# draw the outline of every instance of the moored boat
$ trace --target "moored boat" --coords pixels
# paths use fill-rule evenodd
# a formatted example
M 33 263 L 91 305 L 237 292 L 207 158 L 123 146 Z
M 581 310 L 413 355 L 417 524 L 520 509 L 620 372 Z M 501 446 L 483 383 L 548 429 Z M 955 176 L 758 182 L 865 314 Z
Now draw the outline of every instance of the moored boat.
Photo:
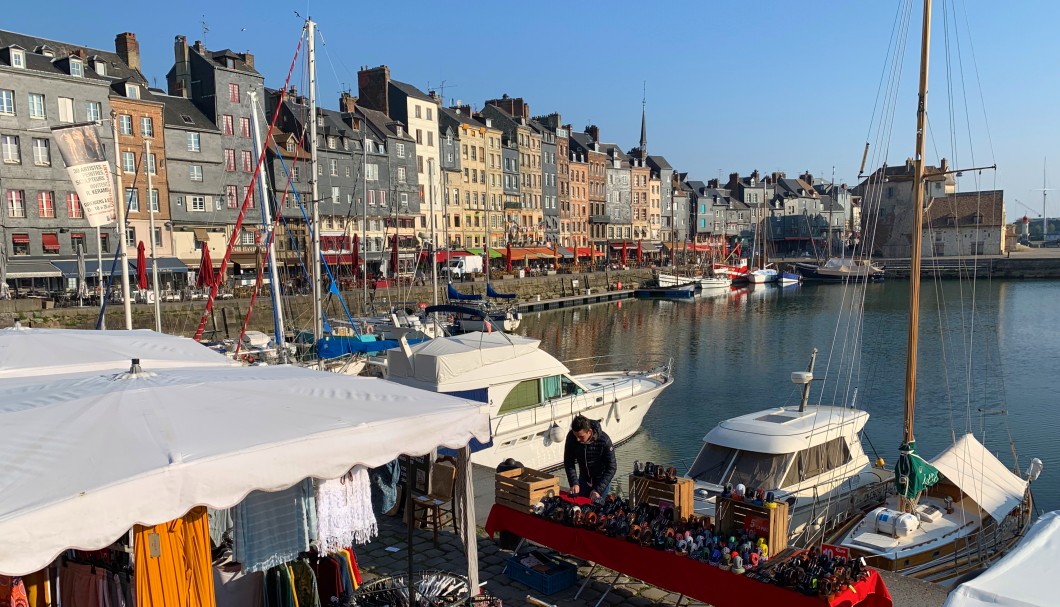
M 804 262 L 797 262 L 794 266 L 795 272 L 805 280 L 812 281 L 835 282 L 858 281 L 862 280 L 879 281 L 885 278 L 885 268 L 866 259 L 839 258 L 832 257 L 823 264 Z
M 672 286 L 641 286 L 633 290 L 633 296 L 637 298 L 667 298 L 680 299 L 693 298 L 698 285 L 697 282 L 688 282 L 683 284 Z

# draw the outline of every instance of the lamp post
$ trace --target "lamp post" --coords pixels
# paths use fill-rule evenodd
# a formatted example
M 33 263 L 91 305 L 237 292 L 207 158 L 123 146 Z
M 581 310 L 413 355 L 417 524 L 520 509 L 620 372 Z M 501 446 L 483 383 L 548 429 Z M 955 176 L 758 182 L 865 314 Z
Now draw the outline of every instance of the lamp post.
M 126 224 L 126 203 L 122 179 L 121 153 L 120 149 L 118 131 L 117 112 L 113 109 L 111 113 L 113 137 L 115 142 L 115 158 L 116 200 L 118 235 L 117 241 L 119 260 L 121 267 L 122 293 L 126 330 L 132 330 L 132 322 L 130 288 L 130 281 L 125 243 L 127 229 Z

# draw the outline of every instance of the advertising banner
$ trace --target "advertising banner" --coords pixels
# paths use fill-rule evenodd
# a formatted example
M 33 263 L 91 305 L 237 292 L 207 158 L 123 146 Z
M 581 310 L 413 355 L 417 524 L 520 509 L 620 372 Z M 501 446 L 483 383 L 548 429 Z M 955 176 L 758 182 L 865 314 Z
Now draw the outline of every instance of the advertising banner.
M 95 123 L 59 126 L 52 129 L 54 139 L 65 164 L 84 212 L 84 216 L 92 228 L 116 223 L 116 199 L 113 182 L 113 174 L 97 132 L 97 127 Z

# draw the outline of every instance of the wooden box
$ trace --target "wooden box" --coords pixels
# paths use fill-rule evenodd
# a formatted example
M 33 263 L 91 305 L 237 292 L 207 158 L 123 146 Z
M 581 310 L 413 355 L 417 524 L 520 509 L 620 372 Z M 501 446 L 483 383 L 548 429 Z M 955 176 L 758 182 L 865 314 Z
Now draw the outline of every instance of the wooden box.
M 661 502 L 667 502 L 673 506 L 677 518 L 690 517 L 694 511 L 693 494 L 694 480 L 686 478 L 678 478 L 676 483 L 665 482 L 631 474 L 628 479 L 629 495 L 634 504 L 648 503 L 652 505 L 657 505 Z
M 789 529 L 788 504 L 784 502 L 775 502 L 775 508 L 770 508 L 764 505 L 761 506 L 745 501 L 719 497 L 716 504 L 717 520 L 717 529 L 723 533 L 730 533 L 740 529 L 752 529 L 757 536 L 766 538 L 772 556 L 787 548 Z
M 528 468 L 517 468 L 512 470 L 496 473 L 495 482 L 495 502 L 523 512 L 531 512 L 533 506 L 547 496 L 559 494 L 559 481 L 557 477 L 549 474 Z

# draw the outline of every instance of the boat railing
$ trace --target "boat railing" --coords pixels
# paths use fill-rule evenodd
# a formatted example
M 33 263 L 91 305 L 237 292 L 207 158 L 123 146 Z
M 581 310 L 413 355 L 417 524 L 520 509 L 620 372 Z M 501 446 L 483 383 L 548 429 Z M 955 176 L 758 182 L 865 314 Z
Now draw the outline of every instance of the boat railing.
M 649 352 L 622 354 L 620 353 L 578 358 L 562 361 L 565 366 L 575 375 L 606 372 L 621 372 L 631 375 L 636 374 L 648 376 L 670 375 L 673 358 L 669 354 Z

